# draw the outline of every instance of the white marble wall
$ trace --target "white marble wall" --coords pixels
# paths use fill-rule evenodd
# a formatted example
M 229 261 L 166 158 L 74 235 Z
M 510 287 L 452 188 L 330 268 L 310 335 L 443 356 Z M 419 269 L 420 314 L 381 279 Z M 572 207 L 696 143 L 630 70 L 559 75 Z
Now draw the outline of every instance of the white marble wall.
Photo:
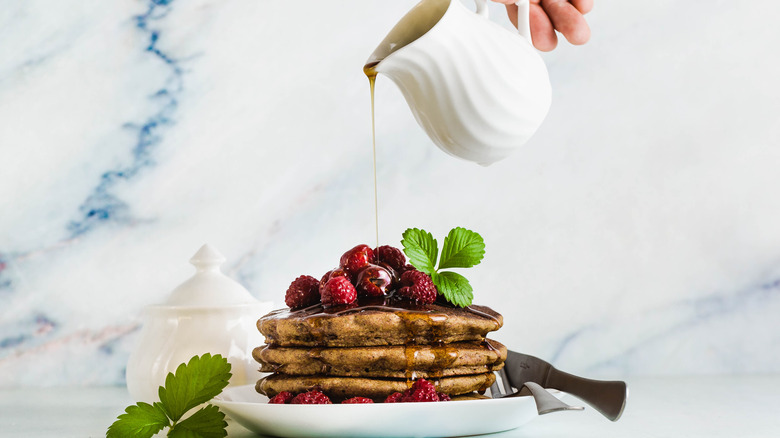
M 414 0 L 273 1 L 225 0 L 160 1 L 2 0 L 0 18 L 0 385 L 123 384 L 126 359 L 138 332 L 142 307 L 159 301 L 192 272 L 186 261 L 205 241 L 219 248 L 230 260 L 225 269 L 257 297 L 281 304 L 288 283 L 303 272 L 318 275 L 335 265 L 342 251 L 360 242 L 374 243 L 374 226 L 368 88 L 361 63 Z M 469 274 L 477 300 L 504 313 L 506 326 L 495 336 L 512 348 L 541 356 L 574 373 L 623 378 L 643 374 L 780 372 L 780 81 L 780 30 L 772 17 L 780 16 L 780 3 L 768 0 L 750 2 L 598 0 L 590 16 L 594 39 L 582 48 L 564 44 L 546 57 L 554 90 L 552 113 L 527 148 L 488 169 L 453 159 L 436 149 L 417 126 L 394 84 L 379 78 L 377 108 L 380 241 L 396 245 L 405 227 L 423 227 L 442 237 L 454 225 L 479 230 L 487 242 L 486 260 Z M 498 5 L 493 6 L 494 20 L 507 23 Z

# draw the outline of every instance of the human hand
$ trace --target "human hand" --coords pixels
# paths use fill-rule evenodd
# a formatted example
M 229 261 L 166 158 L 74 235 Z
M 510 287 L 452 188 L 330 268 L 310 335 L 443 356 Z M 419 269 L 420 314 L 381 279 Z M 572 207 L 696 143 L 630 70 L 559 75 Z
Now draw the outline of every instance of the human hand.
M 571 44 L 578 45 L 586 44 L 590 37 L 590 29 L 583 16 L 593 8 L 593 0 L 530 0 L 530 30 L 534 46 L 540 51 L 552 51 L 557 45 L 557 39 L 556 30 L 564 35 Z M 517 27 L 517 7 L 514 0 L 492 0 L 506 5 L 508 15 L 513 24 Z

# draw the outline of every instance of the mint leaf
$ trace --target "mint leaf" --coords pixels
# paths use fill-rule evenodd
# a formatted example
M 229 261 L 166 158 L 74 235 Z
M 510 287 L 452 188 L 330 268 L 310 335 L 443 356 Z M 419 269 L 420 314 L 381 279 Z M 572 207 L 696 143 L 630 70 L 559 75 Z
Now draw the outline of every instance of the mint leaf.
M 169 373 L 165 382 L 165 387 L 159 387 L 159 397 L 168 416 L 176 423 L 187 411 L 211 399 L 218 394 L 226 387 L 231 376 L 230 370 L 232 366 L 220 355 L 211 356 L 207 353 L 200 357 L 195 356 L 186 364 L 179 365 L 174 373 Z
M 451 268 L 468 268 L 479 264 L 483 258 L 485 253 L 485 246 L 484 241 L 481 236 L 477 233 L 461 227 L 456 227 L 450 231 L 444 241 L 438 269 Z
M 473 290 L 467 279 L 463 276 L 455 272 L 449 271 L 443 271 L 431 277 L 438 290 L 450 303 L 461 307 L 465 307 L 472 304 L 473 297 Z
M 197 411 L 189 417 L 176 424 L 168 433 L 168 437 L 177 438 L 221 438 L 227 436 L 225 416 L 216 406 L 209 405 Z
M 164 428 L 170 425 L 168 418 L 158 402 L 153 405 L 144 402 L 140 402 L 135 405 L 127 407 L 124 414 L 119 415 L 118 419 L 109 427 L 106 436 L 108 438 L 115 438 L 133 437 L 146 438 L 151 437 Z
M 435 272 L 434 268 L 438 254 L 438 249 L 437 242 L 430 233 L 420 229 L 414 228 L 409 228 L 403 234 L 403 238 L 401 242 L 404 248 L 404 252 L 409 259 L 409 261 L 414 267 L 423 272 L 430 274 Z

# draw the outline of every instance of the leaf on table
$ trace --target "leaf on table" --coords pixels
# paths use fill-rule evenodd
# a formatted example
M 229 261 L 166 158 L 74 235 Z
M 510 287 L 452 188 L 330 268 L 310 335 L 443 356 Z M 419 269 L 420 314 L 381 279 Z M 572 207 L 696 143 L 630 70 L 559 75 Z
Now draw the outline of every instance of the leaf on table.
M 211 399 L 217 395 L 226 387 L 231 376 L 230 370 L 232 366 L 220 355 L 211 355 L 207 353 L 199 357 L 195 356 L 186 364 L 179 365 L 174 373 L 169 373 L 166 378 L 165 386 L 159 388 L 159 397 L 172 421 L 177 421 L 189 410 Z
M 197 411 L 189 417 L 176 424 L 169 432 L 168 436 L 174 438 L 221 438 L 227 435 L 225 418 L 225 414 L 220 411 L 216 406 L 209 405 Z
M 144 402 L 140 402 L 135 405 L 127 407 L 124 414 L 119 415 L 118 419 L 109 427 L 106 436 L 109 438 L 120 438 L 129 437 L 146 438 L 151 437 L 164 428 L 170 426 L 169 420 L 158 402 L 153 405 Z

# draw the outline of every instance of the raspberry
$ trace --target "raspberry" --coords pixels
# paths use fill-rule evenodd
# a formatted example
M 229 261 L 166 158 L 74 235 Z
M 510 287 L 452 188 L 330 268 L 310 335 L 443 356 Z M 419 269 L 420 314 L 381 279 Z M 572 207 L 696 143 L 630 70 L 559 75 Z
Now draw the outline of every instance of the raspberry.
M 424 379 L 418 379 L 413 383 L 412 387 L 403 392 L 404 393 L 398 392 L 392 394 L 385 399 L 384 403 L 427 402 L 450 401 L 450 397 L 446 394 L 436 392 L 435 387 L 432 383 Z
M 403 395 L 401 392 L 395 392 L 389 396 L 385 399 L 384 403 L 395 403 L 400 402 Z
M 356 275 L 361 269 L 374 261 L 374 251 L 367 245 L 361 244 L 356 246 L 342 255 L 340 261 L 340 267 L 344 268 L 350 275 Z
M 290 392 L 286 391 L 282 391 L 270 399 L 268 403 L 271 404 L 288 404 L 293 399 L 293 395 Z
M 320 301 L 319 284 L 318 280 L 313 277 L 306 275 L 302 275 L 297 278 L 291 283 L 286 292 L 285 299 L 285 303 L 292 309 L 296 309 L 310 306 L 319 302 Z
M 391 268 L 397 272 L 402 272 L 406 264 L 406 258 L 400 249 L 388 245 L 384 245 L 376 248 L 374 251 L 376 262 L 380 262 L 387 263 Z
M 299 394 L 292 399 L 291 404 L 332 404 L 329 398 L 321 392 L 316 390 L 312 390 L 305 393 Z
M 410 389 L 405 392 L 400 402 L 439 402 L 439 396 L 433 384 L 424 379 L 417 379 Z
M 391 291 L 397 289 L 400 282 L 400 274 L 388 264 L 384 262 L 376 262 L 376 265 L 383 268 L 390 274 L 391 282 L 386 288 L 386 291 Z
M 390 289 L 392 282 L 392 276 L 388 270 L 380 266 L 369 264 L 357 274 L 355 283 L 359 296 L 379 297 L 384 295 L 387 289 Z
M 335 268 L 332 270 L 327 272 L 321 279 L 319 283 L 319 291 L 320 295 L 321 295 L 325 285 L 329 279 L 336 277 L 341 276 L 349 278 L 348 273 L 344 269 L 340 268 Z
M 342 404 L 360 404 L 373 403 L 373 400 L 369 398 L 363 397 L 354 397 L 343 401 Z
M 357 293 L 355 288 L 347 277 L 339 276 L 330 279 L 326 282 L 321 295 L 323 306 L 329 306 L 354 303 L 357 299 Z
M 405 297 L 419 302 L 425 304 L 430 304 L 435 302 L 438 292 L 430 277 L 426 274 L 415 269 L 411 269 L 404 272 L 401 277 L 401 283 L 402 287 L 398 290 L 398 294 Z

